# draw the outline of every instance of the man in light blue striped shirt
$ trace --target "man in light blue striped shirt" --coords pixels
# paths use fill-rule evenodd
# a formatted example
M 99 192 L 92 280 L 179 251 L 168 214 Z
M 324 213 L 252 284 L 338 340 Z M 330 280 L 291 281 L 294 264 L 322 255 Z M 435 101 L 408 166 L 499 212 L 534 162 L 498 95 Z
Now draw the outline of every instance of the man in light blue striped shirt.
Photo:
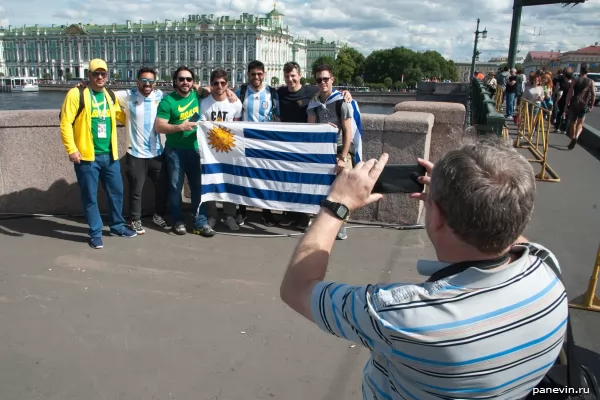
M 244 84 L 234 92 L 241 101 L 243 106 L 242 115 L 242 121 L 259 122 L 271 122 L 279 120 L 279 101 L 276 89 L 264 83 L 265 73 L 265 69 L 264 65 L 261 61 L 255 60 L 248 64 L 247 70 L 247 74 L 249 82 Z M 265 226 L 275 226 L 277 221 L 270 210 L 262 210 L 262 219 Z M 239 205 L 239 211 L 235 218 L 238 225 L 243 225 L 246 218 L 246 205 Z
M 416 265 L 420 273 L 431 278 L 420 284 L 380 283 L 357 286 L 324 281 L 328 261 L 338 230 L 351 211 L 383 198 L 371 192 L 388 159 L 387 153 L 379 159 L 359 163 L 351 170 L 344 170 L 337 178 L 321 211 L 297 247 L 281 285 L 281 297 L 289 306 L 328 333 L 364 346 L 370 350 L 371 357 L 363 371 L 362 399 L 410 399 L 414 400 L 463 399 L 524 399 L 545 375 L 557 358 L 563 343 L 568 313 L 565 288 L 549 266 L 551 262 L 558 266 L 558 261 L 548 250 L 537 244 L 529 243 L 521 236 L 531 216 L 535 198 L 535 179 L 532 167 L 509 143 L 487 139 L 469 143 L 444 155 L 435 166 L 423 159 L 418 162 L 426 168 L 428 176 L 418 179 L 429 186 L 427 193 L 415 193 L 410 197 L 424 201 L 426 210 L 425 227 L 440 261 L 421 261 Z
M 165 220 L 168 189 L 166 166 L 163 159 L 163 146 L 160 136 L 154 128 L 158 105 L 163 97 L 163 92 L 155 89 L 156 75 L 153 69 L 145 67 L 139 70 L 137 76 L 137 88 L 117 91 L 115 93 L 121 107 L 126 114 L 127 149 L 126 162 L 126 173 L 129 184 L 129 211 L 131 228 L 139 234 L 146 233 L 141 221 L 142 205 L 142 194 L 146 178 L 150 178 L 154 185 L 154 207 L 153 222 L 165 230 L 170 230 L 171 226 Z

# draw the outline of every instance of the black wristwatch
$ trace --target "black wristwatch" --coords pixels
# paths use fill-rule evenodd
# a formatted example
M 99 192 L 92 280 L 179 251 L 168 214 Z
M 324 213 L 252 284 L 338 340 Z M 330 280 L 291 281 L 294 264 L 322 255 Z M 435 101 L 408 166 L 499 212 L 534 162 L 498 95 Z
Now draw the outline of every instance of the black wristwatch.
M 328 209 L 338 218 L 344 221 L 348 219 L 350 214 L 350 210 L 345 205 L 325 199 L 321 203 L 321 207 Z

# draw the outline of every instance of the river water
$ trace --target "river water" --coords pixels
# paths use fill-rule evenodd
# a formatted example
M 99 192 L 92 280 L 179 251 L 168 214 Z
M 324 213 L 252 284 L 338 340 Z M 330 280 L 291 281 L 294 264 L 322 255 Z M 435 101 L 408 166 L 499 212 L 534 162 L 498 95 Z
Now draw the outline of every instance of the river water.
M 0 92 L 0 110 L 20 110 L 43 109 L 60 109 L 62 105 L 66 92 L 64 91 L 43 91 L 36 93 L 10 93 Z M 394 105 L 385 105 L 359 104 L 361 113 L 382 114 L 392 114 Z

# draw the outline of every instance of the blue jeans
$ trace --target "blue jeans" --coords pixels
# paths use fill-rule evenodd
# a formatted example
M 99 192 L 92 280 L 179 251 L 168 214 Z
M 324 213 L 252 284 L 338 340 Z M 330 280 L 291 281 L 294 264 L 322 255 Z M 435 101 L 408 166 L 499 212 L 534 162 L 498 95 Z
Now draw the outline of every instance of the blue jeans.
M 74 164 L 75 172 L 80 189 L 83 208 L 86 221 L 90 228 L 89 233 L 90 237 L 94 238 L 102 236 L 102 232 L 103 224 L 97 202 L 98 180 L 100 180 L 107 195 L 109 216 L 109 223 L 111 231 L 121 232 L 125 226 L 125 222 L 122 215 L 123 197 L 123 183 L 120 170 L 120 165 L 118 160 L 114 161 L 109 154 L 95 155 L 95 161 L 82 161 L 78 164 Z
M 181 194 L 184 182 L 184 175 L 187 176 L 191 192 L 191 203 L 195 224 L 195 228 L 201 228 L 208 223 L 206 214 L 205 205 L 200 203 L 201 197 L 201 166 L 200 155 L 197 150 L 190 150 L 166 147 L 164 152 L 167 165 L 167 169 L 169 184 L 169 200 L 171 215 L 175 226 L 184 224 L 182 212 L 182 201 Z
M 516 95 L 516 93 L 505 93 L 506 97 L 506 116 L 508 117 L 512 116 L 514 108 L 514 103 Z

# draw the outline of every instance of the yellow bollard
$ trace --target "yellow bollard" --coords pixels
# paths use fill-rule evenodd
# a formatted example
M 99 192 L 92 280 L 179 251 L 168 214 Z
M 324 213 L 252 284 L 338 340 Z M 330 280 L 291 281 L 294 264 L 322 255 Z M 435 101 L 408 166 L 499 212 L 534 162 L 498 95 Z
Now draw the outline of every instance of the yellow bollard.
M 573 300 L 573 302 L 569 304 L 569 307 L 573 308 L 586 310 L 600 312 L 600 300 L 596 294 L 596 290 L 598 281 L 598 277 L 600 270 L 600 246 L 599 246 L 592 275 L 589 280 L 587 291 L 585 293 Z

